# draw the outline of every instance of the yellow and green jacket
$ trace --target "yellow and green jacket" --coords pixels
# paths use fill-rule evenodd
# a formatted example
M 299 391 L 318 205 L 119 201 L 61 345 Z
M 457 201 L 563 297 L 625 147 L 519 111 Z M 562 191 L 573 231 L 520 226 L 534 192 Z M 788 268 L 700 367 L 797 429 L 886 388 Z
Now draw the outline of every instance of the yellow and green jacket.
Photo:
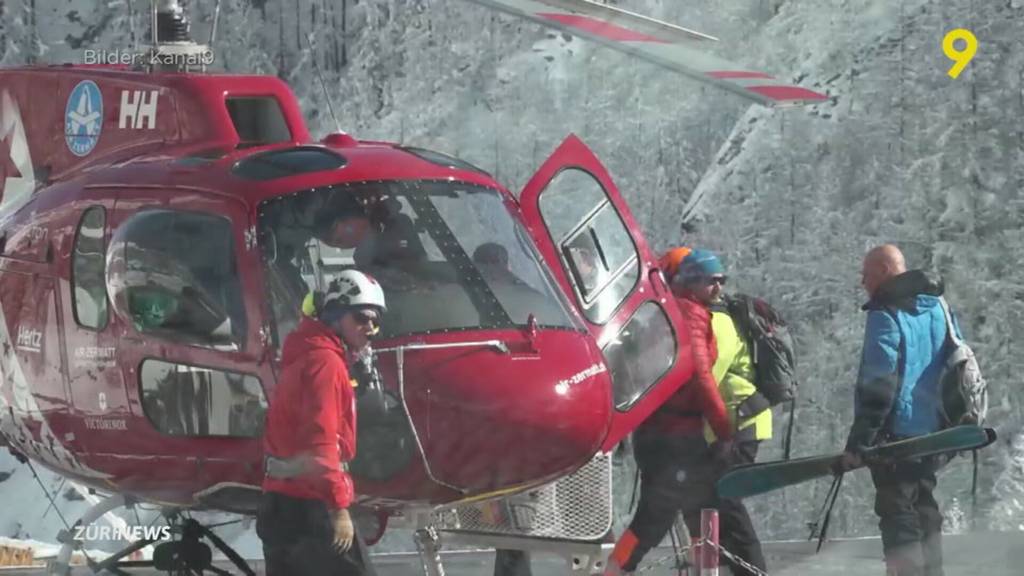
M 740 335 L 732 318 L 723 311 L 714 310 L 712 314 L 712 327 L 717 345 L 717 359 L 712 368 L 712 373 L 726 407 L 730 420 L 730 424 L 738 431 L 745 432 L 736 434 L 736 440 L 765 440 L 772 438 L 772 410 L 767 408 L 752 416 L 742 419 L 738 415 L 740 405 L 759 392 L 753 383 L 754 375 L 754 367 L 745 341 Z M 710 427 L 705 424 L 705 437 L 710 443 L 717 439 Z

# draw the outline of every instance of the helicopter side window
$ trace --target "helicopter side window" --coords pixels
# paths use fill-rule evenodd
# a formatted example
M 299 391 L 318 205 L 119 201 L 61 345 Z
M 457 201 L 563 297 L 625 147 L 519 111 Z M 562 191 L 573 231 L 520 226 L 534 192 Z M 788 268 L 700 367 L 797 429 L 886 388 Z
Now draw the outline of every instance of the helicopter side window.
M 567 169 L 558 174 L 540 196 L 539 207 L 552 239 L 560 248 L 562 258 L 584 313 L 590 321 L 600 325 L 607 322 L 630 293 L 638 281 L 640 272 L 638 252 L 627 229 L 598 181 L 588 173 L 577 169 Z
M 291 141 L 292 137 L 279 103 L 275 97 L 227 97 L 225 104 L 242 146 L 252 146 Z
M 143 362 L 140 372 L 140 382 L 143 411 L 156 429 L 165 434 L 176 436 L 210 436 L 257 437 L 262 434 L 265 414 L 268 405 L 260 380 L 250 375 L 168 362 L 148 358 Z
M 620 411 L 628 410 L 639 398 L 671 368 L 676 358 L 677 342 L 669 320 L 664 311 L 658 304 L 648 301 L 639 308 L 616 336 L 608 341 L 603 350 L 612 377 L 615 406 Z
M 102 206 L 93 206 L 84 211 L 76 233 L 72 258 L 72 266 L 71 283 L 74 306 L 73 311 L 76 322 L 83 327 L 101 331 L 107 324 L 108 318 L 107 297 L 104 277 L 105 255 L 104 239 L 105 211 Z
M 111 241 L 107 259 L 107 283 L 115 311 L 140 332 L 183 343 L 226 350 L 239 350 L 244 344 L 246 324 L 243 296 L 237 268 L 231 222 L 219 216 L 165 209 L 142 211 L 118 227 Z

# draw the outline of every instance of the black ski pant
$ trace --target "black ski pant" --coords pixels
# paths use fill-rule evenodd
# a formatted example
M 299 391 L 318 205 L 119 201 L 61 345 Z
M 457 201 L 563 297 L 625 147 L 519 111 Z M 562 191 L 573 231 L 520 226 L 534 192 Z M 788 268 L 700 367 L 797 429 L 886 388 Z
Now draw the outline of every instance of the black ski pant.
M 638 506 L 629 528 L 636 538 L 636 543 L 622 567 L 627 572 L 634 570 L 649 550 L 657 546 L 672 527 L 681 512 L 692 536 L 700 533 L 700 509 L 713 503 L 715 475 L 711 452 L 702 434 L 676 436 L 638 432 L 635 441 L 635 456 L 640 473 L 640 496 Z
M 715 504 L 709 507 L 717 508 L 719 512 L 719 521 L 720 545 L 730 552 L 759 569 L 763 571 L 767 571 L 766 562 L 759 539 L 747 510 L 741 499 L 721 499 L 716 497 Z M 729 461 L 729 466 L 748 464 L 755 462 L 760 442 L 756 440 L 744 441 L 737 439 Z M 754 576 L 754 573 L 734 563 L 725 556 L 721 556 L 721 563 L 728 564 L 735 576 Z M 687 521 L 688 527 L 692 521 Z M 699 524 L 699 518 L 695 521 Z
M 884 553 L 889 572 L 898 576 L 943 576 L 941 533 L 943 516 L 933 494 L 937 482 L 936 473 L 946 460 L 938 458 L 927 458 L 916 461 L 902 461 L 892 464 L 869 466 L 876 490 L 875 511 L 879 518 Z
M 333 530 L 326 504 L 319 500 L 301 499 L 273 492 L 263 492 L 257 515 L 256 531 L 262 542 L 267 576 L 376 576 L 364 544 L 357 531 L 352 547 L 344 553 L 337 552 L 332 546 Z

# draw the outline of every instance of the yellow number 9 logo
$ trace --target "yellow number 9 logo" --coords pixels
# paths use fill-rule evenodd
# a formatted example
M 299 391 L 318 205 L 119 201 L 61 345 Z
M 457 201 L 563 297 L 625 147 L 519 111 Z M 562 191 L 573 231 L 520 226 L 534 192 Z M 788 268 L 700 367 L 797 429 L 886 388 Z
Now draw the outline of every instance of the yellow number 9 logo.
M 977 38 L 968 30 L 964 29 L 955 29 L 946 34 L 943 40 L 943 50 L 946 56 L 956 64 L 947 73 L 954 79 L 958 77 L 963 70 L 975 56 L 978 46 Z M 964 47 L 961 51 L 953 45 L 958 40 L 964 41 Z

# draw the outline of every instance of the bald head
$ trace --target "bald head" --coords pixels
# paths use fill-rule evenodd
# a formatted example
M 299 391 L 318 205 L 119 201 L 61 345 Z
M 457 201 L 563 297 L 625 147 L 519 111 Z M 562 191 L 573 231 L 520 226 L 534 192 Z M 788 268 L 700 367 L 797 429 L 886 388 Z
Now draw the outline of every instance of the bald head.
M 862 284 L 869 296 L 873 296 L 879 287 L 889 279 L 906 272 L 906 266 L 903 254 L 895 245 L 887 244 L 872 248 L 865 256 L 862 271 Z

